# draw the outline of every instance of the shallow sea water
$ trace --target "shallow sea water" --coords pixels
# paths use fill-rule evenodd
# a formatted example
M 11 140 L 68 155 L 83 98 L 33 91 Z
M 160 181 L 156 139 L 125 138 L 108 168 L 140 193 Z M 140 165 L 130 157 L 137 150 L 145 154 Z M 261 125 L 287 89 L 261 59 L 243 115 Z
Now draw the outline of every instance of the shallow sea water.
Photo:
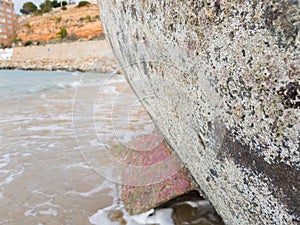
M 0 219 L 0 225 L 22 225 L 26 224 L 46 225 L 67 224 L 77 225 L 99 224 L 104 225 L 127 224 L 131 225 L 146 224 L 222 224 L 207 201 L 196 198 L 181 201 L 162 209 L 158 209 L 136 217 L 130 217 L 124 210 L 118 199 L 118 186 L 113 181 L 115 175 L 104 159 L 99 158 L 99 150 L 113 143 L 130 141 L 132 137 L 153 132 L 154 126 L 132 92 L 126 92 L 125 98 L 120 101 L 115 101 L 122 87 L 127 85 L 125 79 L 120 75 L 84 73 L 25 71 L 15 71 L 0 70 Z M 137 102 L 130 113 L 130 124 L 123 123 L 120 118 L 128 116 L 128 103 L 126 99 Z M 122 122 L 111 123 L 113 116 Z M 100 164 L 104 164 L 102 171 L 96 168 Z M 201 219 L 200 214 L 206 214 L 207 219 Z M 95 101 L 90 96 L 98 93 Z M 85 111 L 94 113 L 93 115 L 85 114 Z M 200 206 L 205 207 L 199 213 Z M 83 143 L 80 139 L 88 141 Z

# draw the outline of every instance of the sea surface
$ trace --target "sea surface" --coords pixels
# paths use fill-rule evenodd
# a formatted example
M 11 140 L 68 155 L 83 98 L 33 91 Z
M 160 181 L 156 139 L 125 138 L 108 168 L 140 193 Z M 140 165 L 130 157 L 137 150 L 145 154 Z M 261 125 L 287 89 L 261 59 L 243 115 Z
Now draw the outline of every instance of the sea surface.
M 118 198 L 118 181 L 107 159 L 98 152 L 111 145 L 125 143 L 137 136 L 155 132 L 155 128 L 149 117 L 132 92 L 127 89 L 128 85 L 122 75 L 54 71 L 56 72 L 34 71 L 0 70 L 0 225 L 56 225 L 60 224 L 71 225 L 87 225 L 91 224 L 110 225 L 129 224 L 127 225 L 158 224 L 168 225 L 177 224 L 222 224 L 211 206 L 207 201 L 195 198 L 174 203 L 166 208 L 153 210 L 138 216 L 129 216 L 124 209 Z

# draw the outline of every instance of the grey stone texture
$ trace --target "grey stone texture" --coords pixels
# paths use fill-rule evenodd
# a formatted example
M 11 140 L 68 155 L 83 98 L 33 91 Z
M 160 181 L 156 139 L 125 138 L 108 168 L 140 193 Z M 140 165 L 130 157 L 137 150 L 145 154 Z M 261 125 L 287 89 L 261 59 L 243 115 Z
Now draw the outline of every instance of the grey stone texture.
M 300 224 L 299 192 L 300 178 L 299 172 L 300 152 L 300 93 L 299 26 L 300 22 L 299 1 L 288 0 L 284 1 L 240 1 L 146 0 L 99 0 L 102 21 L 108 38 L 127 78 L 134 90 L 167 141 L 191 173 L 205 195 L 223 218 L 226 224 Z

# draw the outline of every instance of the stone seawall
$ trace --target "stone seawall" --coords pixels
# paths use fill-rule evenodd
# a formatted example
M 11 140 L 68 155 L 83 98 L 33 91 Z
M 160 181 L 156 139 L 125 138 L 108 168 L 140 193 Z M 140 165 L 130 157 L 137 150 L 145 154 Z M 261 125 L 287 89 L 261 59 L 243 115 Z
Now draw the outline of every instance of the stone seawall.
M 111 49 L 106 40 L 102 40 L 100 41 L 91 41 L 67 43 L 52 44 L 37 46 L 15 47 L 13 50 L 13 54 L 11 60 L 0 60 L 0 69 L 13 69 L 36 70 L 62 70 L 73 71 L 77 70 L 82 71 L 110 72 L 119 70 L 113 55 Z
M 48 60 L 67 59 L 65 60 L 71 59 L 93 57 L 97 56 L 98 57 L 111 55 L 111 49 L 106 40 L 100 41 L 92 41 L 78 42 L 66 43 L 50 44 L 42 46 L 34 46 L 18 47 L 14 48 L 14 52 L 13 55 L 12 60 L 21 60 L 28 59 L 26 60 L 37 59 L 50 59 Z
M 226 223 L 231 225 L 274 224 L 300 224 L 300 170 L 300 69 L 299 65 L 300 37 L 299 32 L 300 10 L 298 1 L 235 1 L 179 1 L 175 0 L 157 1 L 147 0 L 143 1 L 99 0 L 101 20 L 114 51 L 131 85 L 167 141 L 190 171 L 201 189 L 223 218 Z

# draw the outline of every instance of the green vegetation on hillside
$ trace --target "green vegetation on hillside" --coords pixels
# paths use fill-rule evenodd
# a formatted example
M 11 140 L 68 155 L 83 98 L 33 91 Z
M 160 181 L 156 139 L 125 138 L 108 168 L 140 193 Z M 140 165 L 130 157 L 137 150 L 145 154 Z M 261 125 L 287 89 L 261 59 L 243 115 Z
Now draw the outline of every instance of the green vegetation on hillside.
M 55 20 L 56 25 L 57 24 L 61 22 L 62 18 L 61 16 L 55 16 L 54 18 Z
M 90 15 L 88 15 L 84 18 L 89 22 L 93 22 L 93 21 Z
M 79 9 L 81 7 L 82 7 L 90 5 L 90 2 L 86 1 L 80 1 L 78 4 Z
M 25 2 L 20 10 L 21 13 L 26 15 L 31 14 L 32 14 L 38 10 L 37 6 L 32 2 L 26 2 L 26 4 Z
M 62 27 L 58 33 L 57 33 L 59 37 L 59 38 L 64 39 L 66 36 L 67 38 L 68 33 L 65 27 Z
M 29 22 L 27 22 L 24 26 L 29 29 L 31 28 L 31 26 Z
M 40 4 L 40 9 L 42 14 L 45 13 L 50 12 L 52 9 L 52 5 L 50 0 L 45 0 L 44 2 Z
M 20 10 L 21 13 L 25 15 L 33 14 L 34 15 L 41 15 L 45 13 L 51 12 L 53 8 L 56 8 L 61 7 L 62 10 L 67 10 L 66 5 L 68 5 L 67 1 L 65 0 L 60 1 L 56 0 L 46 0 L 40 4 L 39 7 L 39 8 L 32 2 L 25 2 Z M 78 8 L 90 5 L 91 3 L 87 1 L 80 1 L 77 6 Z
M 62 1 L 58 2 L 57 0 L 50 1 L 52 0 L 45 0 L 44 2 L 39 5 L 39 9 L 33 2 L 25 2 L 20 10 L 21 13 L 26 15 L 30 14 L 37 15 L 41 15 L 45 13 L 49 12 L 54 8 L 62 7 L 63 10 L 66 10 L 67 1 Z
M 67 1 L 63 1 L 59 2 L 57 0 L 53 0 L 51 3 L 52 7 L 55 8 L 66 6 L 68 4 Z

